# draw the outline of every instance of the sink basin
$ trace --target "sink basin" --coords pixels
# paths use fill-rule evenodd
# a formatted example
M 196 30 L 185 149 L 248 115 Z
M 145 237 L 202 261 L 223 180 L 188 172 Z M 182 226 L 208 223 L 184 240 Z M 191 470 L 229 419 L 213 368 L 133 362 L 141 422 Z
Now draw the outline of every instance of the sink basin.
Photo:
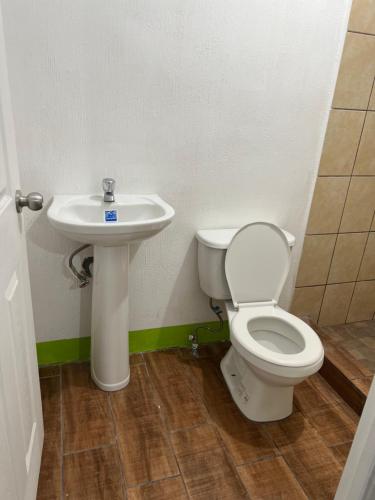
M 52 225 L 70 239 L 85 243 L 102 246 L 121 246 L 131 242 L 144 240 L 158 233 L 171 222 L 174 216 L 174 209 L 155 194 L 145 195 L 128 195 L 116 194 L 115 202 L 109 203 L 103 201 L 103 195 L 55 195 L 47 214 Z
M 175 214 L 174 209 L 155 194 L 147 195 L 123 195 L 115 193 L 115 202 L 104 202 L 103 195 L 56 195 L 47 213 L 50 223 L 65 236 L 76 241 L 93 245 L 94 264 L 91 321 L 91 377 L 99 388 L 106 391 L 120 390 L 128 384 L 130 379 L 128 332 L 129 328 L 129 288 L 128 283 L 129 261 L 129 244 L 149 238 L 163 230 L 172 220 Z

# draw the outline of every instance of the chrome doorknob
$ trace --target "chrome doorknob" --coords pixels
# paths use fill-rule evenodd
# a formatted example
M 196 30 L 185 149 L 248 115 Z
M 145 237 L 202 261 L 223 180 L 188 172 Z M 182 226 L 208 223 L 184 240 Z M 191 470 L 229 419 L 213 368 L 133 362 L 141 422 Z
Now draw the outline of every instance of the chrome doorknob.
M 16 209 L 18 213 L 22 212 L 23 207 L 28 207 L 30 210 L 37 211 L 43 208 L 43 197 L 40 193 L 36 192 L 30 192 L 27 196 L 23 196 L 20 190 L 16 191 L 15 199 Z

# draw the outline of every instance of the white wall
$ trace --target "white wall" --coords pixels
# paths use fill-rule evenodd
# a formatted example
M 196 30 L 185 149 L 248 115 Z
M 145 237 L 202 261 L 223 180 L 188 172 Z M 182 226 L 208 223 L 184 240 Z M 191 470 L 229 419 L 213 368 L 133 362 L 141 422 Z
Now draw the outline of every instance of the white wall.
M 350 0 L 327 0 L 2 0 L 15 121 L 23 191 L 38 190 L 44 194 L 47 208 L 54 193 L 86 193 L 99 190 L 103 176 L 114 176 L 119 192 L 136 193 L 157 192 L 176 208 L 175 222 L 163 233 L 133 251 L 131 266 L 131 330 L 213 319 L 198 284 L 195 233 L 197 228 L 241 225 L 257 217 L 274 221 L 297 236 L 292 273 L 283 297 L 283 304 L 288 306 L 299 256 L 344 34 Z M 39 341 L 89 335 L 90 289 L 79 291 L 64 267 L 64 257 L 77 245 L 58 235 L 48 223 L 44 212 L 26 215 L 36 332 Z

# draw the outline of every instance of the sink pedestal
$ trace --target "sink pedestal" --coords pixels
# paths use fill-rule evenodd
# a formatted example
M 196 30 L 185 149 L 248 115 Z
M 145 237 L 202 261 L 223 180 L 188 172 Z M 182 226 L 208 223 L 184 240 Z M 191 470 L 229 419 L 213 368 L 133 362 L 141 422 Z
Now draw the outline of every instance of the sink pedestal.
M 129 364 L 129 347 L 128 336 L 129 314 L 128 272 L 129 264 L 129 246 L 110 247 L 94 246 L 94 261 L 93 284 L 91 339 L 91 377 L 100 389 L 107 391 L 116 391 L 126 386 L 129 382 L 130 377 Z

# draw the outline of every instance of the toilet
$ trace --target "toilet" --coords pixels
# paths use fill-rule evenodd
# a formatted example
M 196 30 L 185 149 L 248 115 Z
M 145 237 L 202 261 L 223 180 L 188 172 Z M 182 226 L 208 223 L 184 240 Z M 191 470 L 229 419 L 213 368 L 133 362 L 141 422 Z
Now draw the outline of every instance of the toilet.
M 198 268 L 201 288 L 208 296 L 218 300 L 225 300 L 230 332 L 231 346 L 221 362 L 221 369 L 234 401 L 245 416 L 253 421 L 264 422 L 282 419 L 291 414 L 293 409 L 293 387 L 319 370 L 323 363 L 324 351 L 320 340 L 314 330 L 301 320 L 280 307 L 278 301 L 289 271 L 291 249 L 295 242 L 294 236 L 269 222 L 252 222 L 241 228 L 199 230 L 196 235 L 198 242 Z

